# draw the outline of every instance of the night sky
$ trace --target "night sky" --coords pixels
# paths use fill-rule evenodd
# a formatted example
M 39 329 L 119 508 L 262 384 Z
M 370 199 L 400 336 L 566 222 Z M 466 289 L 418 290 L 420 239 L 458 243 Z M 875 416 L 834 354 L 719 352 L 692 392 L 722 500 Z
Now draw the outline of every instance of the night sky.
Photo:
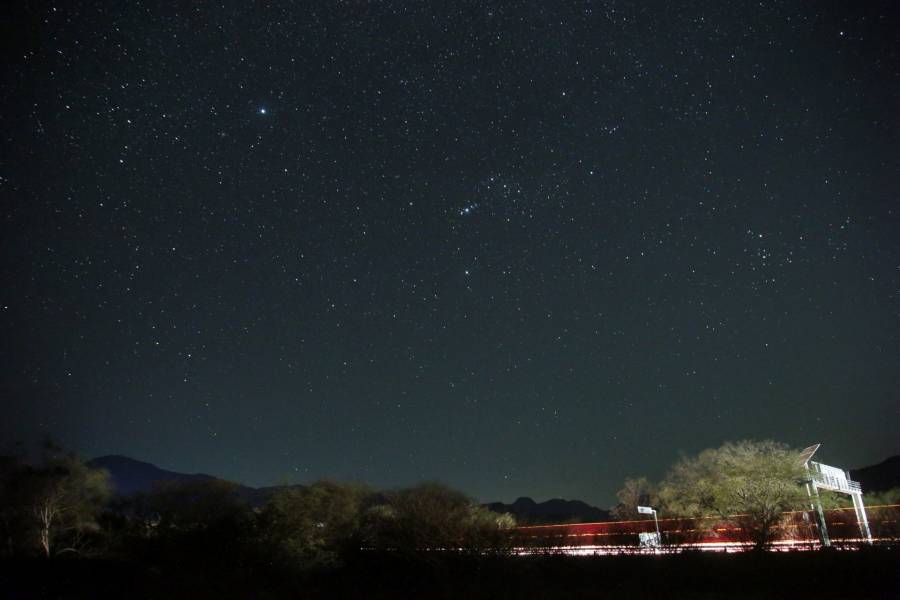
M 740 438 L 773 438 L 798 447 L 821 442 L 820 460 L 850 469 L 899 453 L 900 125 L 900 11 L 896 2 L 373 2 L 134 2 L 28 3 L 4 10 L 0 170 L 2 204 L 0 317 L 1 439 L 31 441 L 50 435 L 87 457 L 118 452 L 174 470 L 207 472 L 252 485 L 330 477 L 390 487 L 439 479 L 483 501 L 566 496 L 608 506 L 625 475 L 660 477 L 677 456 Z

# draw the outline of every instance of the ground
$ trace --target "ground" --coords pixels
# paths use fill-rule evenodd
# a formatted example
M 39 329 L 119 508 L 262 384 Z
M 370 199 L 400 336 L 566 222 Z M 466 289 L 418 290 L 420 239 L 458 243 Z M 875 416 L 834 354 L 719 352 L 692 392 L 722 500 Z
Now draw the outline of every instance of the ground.
M 411 598 L 520 599 L 639 598 L 748 599 L 753 598 L 884 599 L 900 597 L 900 553 L 888 551 L 866 551 L 751 555 L 692 555 L 670 556 L 484 558 L 436 556 L 413 560 L 390 556 L 366 556 L 336 572 L 286 579 L 251 570 L 224 573 L 187 568 L 150 568 L 132 563 L 88 560 L 26 561 L 0 563 L 0 582 L 3 598 L 285 598 Z

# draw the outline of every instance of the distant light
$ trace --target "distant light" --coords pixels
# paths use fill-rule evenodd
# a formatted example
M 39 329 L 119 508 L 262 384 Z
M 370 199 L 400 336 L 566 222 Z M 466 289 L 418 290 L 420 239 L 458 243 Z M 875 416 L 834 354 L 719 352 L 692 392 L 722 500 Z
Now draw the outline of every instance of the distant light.
M 267 110 L 265 107 L 261 107 L 258 112 L 262 115 L 266 115 L 267 114 Z

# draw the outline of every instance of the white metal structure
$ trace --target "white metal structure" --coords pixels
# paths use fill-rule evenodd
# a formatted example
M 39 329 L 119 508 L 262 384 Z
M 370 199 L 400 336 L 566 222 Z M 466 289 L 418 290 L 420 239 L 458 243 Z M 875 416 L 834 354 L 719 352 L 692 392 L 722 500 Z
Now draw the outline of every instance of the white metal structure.
M 810 507 L 817 511 L 819 523 L 821 539 L 823 546 L 830 546 L 831 542 L 828 533 L 818 489 L 822 489 L 846 494 L 851 496 L 861 534 L 868 543 L 872 544 L 872 537 L 862 497 L 862 491 L 860 483 L 850 480 L 848 473 L 838 468 L 811 461 L 812 456 L 819 449 L 820 443 L 802 450 L 801 458 L 809 476 L 806 485 L 808 494 L 814 501 Z
M 654 518 L 656 529 L 655 537 L 653 533 L 640 533 L 639 536 L 640 545 L 643 547 L 659 547 L 661 544 L 661 539 L 657 515 L 657 511 L 651 507 L 643 506 L 637 506 L 637 510 L 639 514 L 652 514 Z

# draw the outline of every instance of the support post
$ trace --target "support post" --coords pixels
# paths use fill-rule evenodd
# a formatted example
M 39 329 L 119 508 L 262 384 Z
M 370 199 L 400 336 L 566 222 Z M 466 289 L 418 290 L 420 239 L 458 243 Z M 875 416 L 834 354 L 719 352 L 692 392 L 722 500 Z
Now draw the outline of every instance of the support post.
M 661 548 L 662 544 L 659 526 L 658 523 L 657 512 L 654 508 L 653 514 L 656 528 L 657 538 L 657 549 Z
M 827 547 L 831 546 L 830 538 L 828 532 L 824 512 L 816 483 L 813 480 L 810 484 L 814 495 L 814 504 L 817 514 L 819 523 L 820 537 L 823 546 Z
M 867 518 L 861 492 L 851 494 L 861 534 L 868 544 L 872 544 L 873 542 L 872 537 Z

